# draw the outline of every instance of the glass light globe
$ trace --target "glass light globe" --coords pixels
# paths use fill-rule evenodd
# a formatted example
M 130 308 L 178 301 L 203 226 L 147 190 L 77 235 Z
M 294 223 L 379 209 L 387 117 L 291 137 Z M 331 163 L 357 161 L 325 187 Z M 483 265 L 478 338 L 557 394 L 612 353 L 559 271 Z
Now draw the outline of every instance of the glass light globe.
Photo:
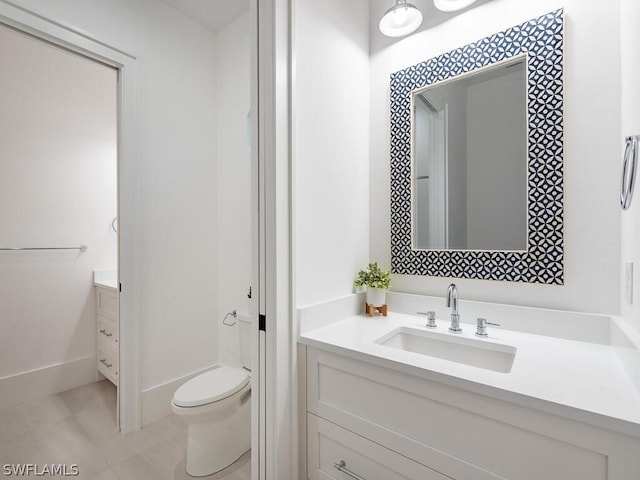
M 386 11 L 379 24 L 380 31 L 385 35 L 391 37 L 398 37 L 406 35 L 416 30 L 422 24 L 422 14 L 415 6 L 406 2 L 406 0 L 396 0 L 396 4 L 391 7 Z
M 451 12 L 463 9 L 473 4 L 477 0 L 434 0 L 435 7 L 442 11 Z

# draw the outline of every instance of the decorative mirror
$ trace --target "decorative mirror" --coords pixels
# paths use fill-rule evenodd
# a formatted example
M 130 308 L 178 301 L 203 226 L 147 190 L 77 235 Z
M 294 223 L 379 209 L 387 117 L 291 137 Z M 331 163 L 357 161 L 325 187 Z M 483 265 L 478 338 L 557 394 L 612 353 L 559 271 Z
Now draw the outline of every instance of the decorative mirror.
M 393 273 L 555 284 L 563 283 L 563 12 L 558 10 L 391 75 L 391 247 Z

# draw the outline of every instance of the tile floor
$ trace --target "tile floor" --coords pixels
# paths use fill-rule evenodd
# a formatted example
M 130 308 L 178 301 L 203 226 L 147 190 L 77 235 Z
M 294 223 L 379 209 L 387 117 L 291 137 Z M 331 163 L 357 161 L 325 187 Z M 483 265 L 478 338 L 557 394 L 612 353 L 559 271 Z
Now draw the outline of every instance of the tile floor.
M 0 411 L 0 478 L 59 478 L 48 476 L 42 477 L 8 476 L 4 474 L 4 464 L 36 464 L 40 466 L 54 464 L 78 465 L 78 476 L 61 478 L 75 478 L 97 480 L 178 480 L 194 479 L 185 473 L 187 430 L 185 421 L 172 414 L 128 435 L 120 435 L 115 429 L 116 389 L 109 381 L 105 380 Z M 198 478 L 213 480 L 250 480 L 250 452 L 226 469 L 211 476 Z

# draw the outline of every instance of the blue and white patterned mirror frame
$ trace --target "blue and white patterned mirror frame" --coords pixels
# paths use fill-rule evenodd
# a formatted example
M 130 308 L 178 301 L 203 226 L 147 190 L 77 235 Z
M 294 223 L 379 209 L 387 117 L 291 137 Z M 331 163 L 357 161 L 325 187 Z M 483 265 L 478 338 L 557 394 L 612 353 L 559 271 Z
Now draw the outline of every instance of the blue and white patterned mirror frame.
M 391 267 L 392 273 L 563 285 L 563 153 L 563 10 L 561 9 L 392 74 L 390 98 L 391 139 L 390 152 L 391 182 Z M 435 250 L 417 250 L 412 248 L 411 163 L 411 91 L 523 54 L 527 54 L 528 168 L 528 242 L 526 251 Z

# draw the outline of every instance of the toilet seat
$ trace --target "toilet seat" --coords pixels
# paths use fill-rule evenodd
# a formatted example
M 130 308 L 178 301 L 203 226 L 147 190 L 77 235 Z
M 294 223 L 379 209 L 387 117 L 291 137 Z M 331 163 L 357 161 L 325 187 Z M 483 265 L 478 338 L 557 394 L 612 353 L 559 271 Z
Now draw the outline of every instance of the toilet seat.
M 180 407 L 196 407 L 220 401 L 240 391 L 249 383 L 250 379 L 248 373 L 244 370 L 226 366 L 222 366 L 199 375 L 188 381 L 176 390 L 173 399 L 173 405 Z

